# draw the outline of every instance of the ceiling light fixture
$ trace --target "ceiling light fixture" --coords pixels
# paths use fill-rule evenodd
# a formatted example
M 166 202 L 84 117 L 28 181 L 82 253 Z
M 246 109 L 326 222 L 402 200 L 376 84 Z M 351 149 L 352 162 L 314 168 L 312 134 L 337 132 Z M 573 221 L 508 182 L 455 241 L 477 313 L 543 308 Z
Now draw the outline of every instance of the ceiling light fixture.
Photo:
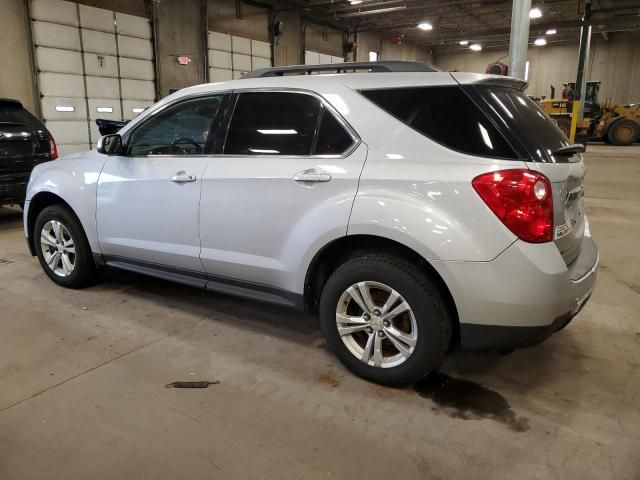
M 418 28 L 419 28 L 424 31 L 429 31 L 433 29 L 432 23 L 424 21 L 426 22 L 420 22 L 422 23 L 418 24 Z
M 482 46 L 481 45 L 476 43 L 477 44 L 471 44 L 469 48 L 473 51 L 480 51 L 482 50 Z
M 550 28 L 552 29 L 548 29 L 545 34 L 548 35 L 555 35 L 557 32 L 558 31 L 554 28 Z
M 532 8 L 529 13 L 529 18 L 533 19 L 542 17 L 542 10 L 541 12 L 540 8 L 534 7 L 536 8 Z
M 363 0 L 350 0 L 350 4 L 352 5 L 356 5 L 361 4 Z
M 469 44 L 469 41 L 467 40 L 461 40 L 459 43 L 460 45 L 465 46 Z
M 543 46 L 547 44 L 547 43 L 546 39 L 542 38 L 537 38 L 534 42 L 535 45 L 538 46 Z

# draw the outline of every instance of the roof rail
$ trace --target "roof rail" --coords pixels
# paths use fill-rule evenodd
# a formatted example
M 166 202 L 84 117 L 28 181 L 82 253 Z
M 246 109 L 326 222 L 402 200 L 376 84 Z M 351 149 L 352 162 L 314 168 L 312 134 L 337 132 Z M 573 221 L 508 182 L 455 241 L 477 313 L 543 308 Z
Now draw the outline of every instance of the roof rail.
M 289 74 L 310 74 L 316 72 L 329 72 L 346 73 L 346 71 L 363 70 L 370 72 L 437 72 L 442 71 L 431 64 L 419 62 L 391 61 L 381 61 L 379 62 L 350 62 L 330 64 L 306 65 L 297 65 L 257 69 L 243 76 L 242 78 L 260 78 L 282 76 Z

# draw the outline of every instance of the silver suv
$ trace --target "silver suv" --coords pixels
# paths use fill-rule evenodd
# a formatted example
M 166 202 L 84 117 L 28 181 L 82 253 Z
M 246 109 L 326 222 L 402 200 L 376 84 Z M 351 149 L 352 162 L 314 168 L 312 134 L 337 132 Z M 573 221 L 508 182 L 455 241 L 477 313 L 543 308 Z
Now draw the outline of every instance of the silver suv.
M 59 285 L 74 288 L 86 286 L 103 266 L 117 267 L 223 293 L 237 295 L 318 312 L 329 344 L 343 363 L 359 375 L 387 385 L 401 385 L 418 380 L 438 366 L 448 349 L 458 345 L 474 349 L 511 349 L 536 343 L 568 324 L 590 297 L 596 278 L 599 251 L 590 236 L 583 204 L 583 145 L 572 145 L 542 110 L 523 93 L 525 83 L 505 77 L 443 72 L 424 64 L 366 64 L 367 73 L 322 74 L 323 66 L 259 70 L 240 80 L 190 87 L 168 96 L 127 124 L 118 134 L 102 137 L 96 149 L 35 167 L 29 184 L 23 223 L 29 246 L 48 276 Z M 361 64 L 348 64 L 341 68 L 358 71 Z M 317 75 L 288 75 L 305 71 Z

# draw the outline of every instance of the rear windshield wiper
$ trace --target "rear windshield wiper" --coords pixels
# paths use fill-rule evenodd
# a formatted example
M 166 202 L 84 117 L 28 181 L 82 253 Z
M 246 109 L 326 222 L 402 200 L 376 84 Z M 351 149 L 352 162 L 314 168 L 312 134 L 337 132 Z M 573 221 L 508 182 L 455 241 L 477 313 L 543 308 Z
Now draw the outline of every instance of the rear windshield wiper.
M 581 144 L 572 144 L 567 146 L 559 148 L 552 153 L 555 155 L 572 155 L 578 153 L 584 153 L 586 149 L 585 145 Z

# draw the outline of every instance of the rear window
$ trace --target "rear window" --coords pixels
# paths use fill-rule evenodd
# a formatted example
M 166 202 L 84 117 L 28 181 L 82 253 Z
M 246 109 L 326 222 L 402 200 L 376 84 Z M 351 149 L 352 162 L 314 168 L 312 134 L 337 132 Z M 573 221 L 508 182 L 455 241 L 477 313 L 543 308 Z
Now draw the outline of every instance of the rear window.
M 26 110 L 18 104 L 13 102 L 0 102 L 0 125 L 19 125 L 40 127 L 40 122 Z
M 570 142 L 545 111 L 535 102 L 520 91 L 505 87 L 487 86 L 466 86 L 465 89 L 482 107 L 494 120 L 498 125 L 502 125 L 511 132 L 524 147 L 528 156 L 534 161 L 551 162 L 567 161 L 567 157 L 563 159 L 552 153 L 562 147 L 567 146 Z
M 468 154 L 486 157 L 513 159 L 519 158 L 507 141 L 490 120 L 459 86 L 443 86 L 373 90 L 361 91 L 364 96 L 401 121 L 431 139 L 451 149 Z

